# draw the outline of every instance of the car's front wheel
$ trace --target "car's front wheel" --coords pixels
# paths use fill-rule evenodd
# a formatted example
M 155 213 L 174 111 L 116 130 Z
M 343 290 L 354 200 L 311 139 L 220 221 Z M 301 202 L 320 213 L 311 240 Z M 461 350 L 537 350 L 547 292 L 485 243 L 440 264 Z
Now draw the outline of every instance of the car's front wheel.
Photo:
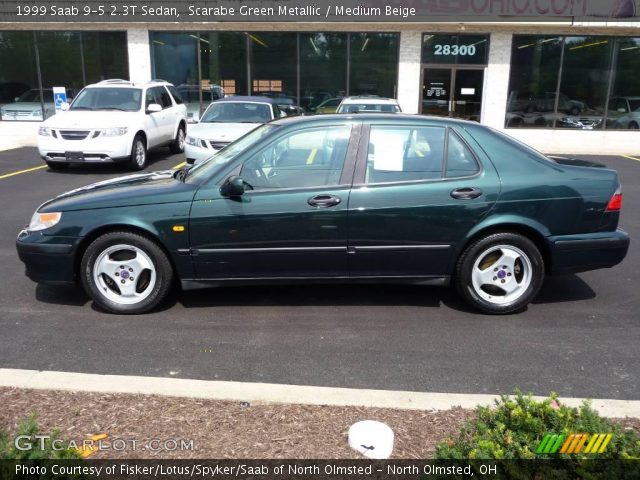
M 184 125 L 180 125 L 177 132 L 174 140 L 170 146 L 170 149 L 173 154 L 178 154 L 184 152 L 186 134 Z
M 504 314 L 521 310 L 536 296 L 544 281 L 544 262 L 539 250 L 533 242 L 520 234 L 512 233 L 498 233 L 489 235 L 474 242 L 462 253 L 457 264 L 455 279 L 456 288 L 463 298 L 474 308 L 490 314 Z
M 132 170 L 141 170 L 145 168 L 147 161 L 147 151 L 145 139 L 142 135 L 138 134 L 134 139 L 129 163 Z
M 89 245 L 83 256 L 80 267 L 82 283 L 86 291 L 99 306 L 113 313 L 126 314 L 137 314 L 146 312 L 158 306 L 167 296 L 171 288 L 173 276 L 173 270 L 170 262 L 163 250 L 153 241 L 139 234 L 123 231 L 106 233 L 99 237 Z

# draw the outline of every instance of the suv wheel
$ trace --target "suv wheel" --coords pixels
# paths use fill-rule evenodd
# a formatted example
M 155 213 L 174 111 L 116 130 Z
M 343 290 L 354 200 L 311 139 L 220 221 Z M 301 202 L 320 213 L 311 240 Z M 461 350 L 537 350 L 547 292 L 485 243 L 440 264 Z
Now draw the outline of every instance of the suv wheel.
M 170 146 L 171 153 L 178 154 L 184 152 L 185 144 L 185 136 L 186 138 L 185 127 L 182 125 L 180 125 L 177 132 L 176 136 L 174 140 Z
M 104 234 L 90 244 L 83 256 L 80 268 L 82 284 L 87 292 L 99 306 L 111 312 L 121 314 L 135 314 L 147 312 L 155 307 L 165 299 L 171 288 L 173 276 L 173 269 L 167 257 L 157 244 L 145 237 L 134 233 L 121 231 Z
M 494 314 L 502 314 L 514 312 L 523 309 L 537 294 L 542 285 L 544 277 L 544 262 L 538 249 L 532 241 L 521 235 L 513 233 L 496 233 L 483 238 L 470 245 L 461 256 L 456 267 L 456 288 L 463 298 L 473 307 L 485 313 Z
M 146 143 L 142 135 L 138 134 L 134 139 L 132 147 L 130 162 L 130 167 L 134 170 L 142 170 L 146 166 L 147 160 L 147 154 Z

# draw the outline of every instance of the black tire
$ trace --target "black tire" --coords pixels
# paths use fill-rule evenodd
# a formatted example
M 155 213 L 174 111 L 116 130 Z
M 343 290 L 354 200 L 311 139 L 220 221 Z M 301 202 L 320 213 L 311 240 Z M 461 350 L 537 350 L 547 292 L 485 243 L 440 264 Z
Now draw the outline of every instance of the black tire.
M 185 142 L 186 135 L 185 126 L 181 124 L 178 129 L 174 140 L 170 146 L 170 151 L 174 154 L 179 154 L 184 152 Z
M 55 171 L 61 171 L 66 170 L 69 166 L 70 165 L 66 163 L 54 162 L 46 161 L 46 163 L 49 169 Z
M 476 309 L 488 314 L 505 314 L 519 311 L 526 307 L 538 293 L 544 280 L 545 272 L 544 262 L 541 253 L 533 242 L 524 236 L 516 233 L 495 233 L 482 238 L 469 245 L 458 259 L 455 272 L 455 285 L 458 292 L 467 303 Z M 490 276 L 497 272 L 490 280 L 495 281 L 495 285 L 488 285 L 481 289 L 483 294 L 478 293 L 474 285 L 472 276 L 476 262 L 491 262 L 490 255 L 498 255 L 501 250 L 495 247 L 503 247 L 512 248 L 525 256 L 529 263 L 523 258 L 516 260 L 516 266 L 512 274 L 510 269 L 505 269 L 505 273 L 500 272 L 503 266 L 498 263 L 488 264 L 491 269 Z M 505 294 L 500 296 L 501 285 L 506 282 L 514 282 L 520 296 L 510 302 Z M 521 275 L 522 283 L 518 287 L 517 275 Z M 525 277 L 529 279 L 528 284 L 524 283 Z M 488 272 L 489 268 L 478 270 Z M 490 301 L 482 296 L 494 299 Z M 530 274 L 525 273 L 528 269 Z
M 144 138 L 141 134 L 137 134 L 134 139 L 132 146 L 130 159 L 129 164 L 130 168 L 137 171 L 145 168 L 147 163 L 147 151 L 146 142 Z
M 139 234 L 125 231 L 115 231 L 100 236 L 89 245 L 82 258 L 80 266 L 80 274 L 83 287 L 97 305 L 110 312 L 118 314 L 138 314 L 147 312 L 158 306 L 168 295 L 172 286 L 174 273 L 170 261 L 157 243 Z M 94 274 L 100 260 L 105 257 L 123 265 L 110 267 L 121 273 L 118 277 L 122 283 L 130 280 L 135 291 L 141 290 L 141 300 L 132 299 L 130 303 L 120 290 L 120 285 L 114 282 L 116 277 Z M 132 252 L 115 247 L 122 245 L 141 251 L 150 262 L 155 272 L 155 279 L 153 279 L 151 271 L 140 268 L 135 270 L 129 268 L 136 259 L 127 258 L 122 254 Z M 112 256 L 104 254 L 112 248 L 116 248 Z M 131 276 L 141 274 L 137 281 Z M 118 291 L 120 296 L 121 301 L 118 301 Z
M 638 123 L 637 123 L 634 121 L 633 121 L 629 123 L 629 129 L 638 129 L 639 127 Z

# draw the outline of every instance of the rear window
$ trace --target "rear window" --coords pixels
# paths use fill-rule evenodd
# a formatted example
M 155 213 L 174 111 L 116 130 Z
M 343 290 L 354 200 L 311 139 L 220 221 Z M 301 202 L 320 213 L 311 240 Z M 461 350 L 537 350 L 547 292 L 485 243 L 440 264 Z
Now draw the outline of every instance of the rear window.
M 338 108 L 338 113 L 356 113 L 363 112 L 386 113 L 399 113 L 400 109 L 397 105 L 393 104 L 365 103 L 351 103 L 347 104 L 344 104 Z

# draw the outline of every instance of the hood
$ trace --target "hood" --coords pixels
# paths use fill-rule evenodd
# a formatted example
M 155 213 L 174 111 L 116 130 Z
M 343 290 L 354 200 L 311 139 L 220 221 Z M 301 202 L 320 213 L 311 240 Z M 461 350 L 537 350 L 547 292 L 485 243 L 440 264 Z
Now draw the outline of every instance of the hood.
M 261 125 L 263 123 L 200 123 L 196 125 L 188 128 L 188 135 L 202 139 L 219 141 L 224 142 L 231 142 L 235 140 Z
M 197 187 L 191 184 L 186 184 L 174 178 L 175 170 L 153 172 L 129 175 L 95 183 L 66 192 L 44 203 L 38 210 L 42 212 L 84 210 L 119 207 L 191 201 Z
M 112 128 L 125 127 L 130 121 L 132 116 L 139 112 L 105 111 L 87 111 L 81 110 L 79 111 L 70 111 L 60 112 L 46 120 L 43 125 L 55 128 L 83 128 L 87 129 L 100 128 Z
M 582 159 L 557 156 L 548 156 L 551 160 L 558 164 L 572 166 L 586 167 L 603 168 L 607 168 L 606 165 Z
M 41 110 L 42 107 L 40 102 L 15 102 L 13 103 L 5 104 L 1 106 L 2 110 L 9 111 L 30 111 Z M 45 102 L 45 107 L 48 107 L 52 104 Z

